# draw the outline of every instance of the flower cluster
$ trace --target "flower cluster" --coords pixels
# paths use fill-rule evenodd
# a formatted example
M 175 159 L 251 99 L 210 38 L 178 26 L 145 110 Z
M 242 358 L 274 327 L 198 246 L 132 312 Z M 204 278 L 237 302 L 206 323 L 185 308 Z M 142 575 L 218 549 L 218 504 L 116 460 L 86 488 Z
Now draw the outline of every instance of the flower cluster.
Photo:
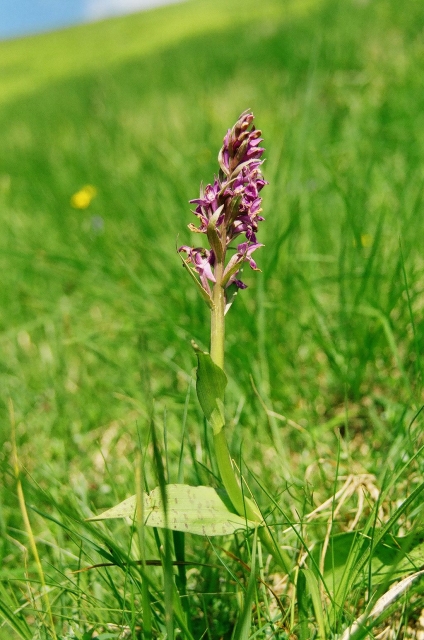
M 261 199 L 260 192 L 267 183 L 263 178 L 261 171 L 263 148 L 259 145 L 262 141 L 261 132 L 253 126 L 254 115 L 249 111 L 245 111 L 239 118 L 233 128 L 228 130 L 218 157 L 220 171 L 213 183 L 201 188 L 200 197 L 189 201 L 197 206 L 193 212 L 198 219 L 200 225 L 189 224 L 190 230 L 208 235 L 211 249 L 197 248 L 183 246 L 178 250 L 187 254 L 187 262 L 191 263 L 199 276 L 203 288 L 210 294 L 209 282 L 216 283 L 214 270 L 218 261 L 225 261 L 226 251 L 232 241 L 243 233 L 246 240 L 238 244 L 236 253 L 232 256 L 224 270 L 219 284 L 225 288 L 233 284 L 238 288 L 243 289 L 247 286 L 236 277 L 246 260 L 252 269 L 259 270 L 250 254 L 262 245 L 257 242 L 256 235 L 259 223 L 265 219 L 261 215 Z

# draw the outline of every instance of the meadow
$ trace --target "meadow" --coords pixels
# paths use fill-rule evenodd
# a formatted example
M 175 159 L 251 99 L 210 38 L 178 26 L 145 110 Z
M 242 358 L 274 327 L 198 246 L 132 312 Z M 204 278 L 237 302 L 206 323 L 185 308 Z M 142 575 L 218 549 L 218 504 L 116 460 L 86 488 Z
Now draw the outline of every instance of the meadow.
M 0 44 L 0 273 L 0 640 L 186 638 L 200 639 L 297 638 L 423 638 L 424 582 L 419 580 L 364 626 L 343 637 L 350 625 L 396 583 L 424 568 L 423 494 L 424 489 L 423 428 L 424 262 L 421 242 L 424 235 L 424 5 L 418 0 L 402 4 L 395 0 L 231 1 L 192 0 L 185 4 Z M 167 482 L 219 486 L 219 476 L 211 447 L 211 436 L 196 397 L 194 340 L 204 351 L 209 349 L 209 311 L 182 267 L 175 246 L 194 243 L 187 225 L 194 220 L 188 203 L 218 170 L 216 157 L 226 131 L 246 108 L 252 108 L 266 147 L 264 213 L 258 240 L 266 245 L 255 254 L 261 273 L 243 270 L 248 289 L 239 293 L 228 316 L 226 346 L 226 431 L 231 451 L 274 536 L 292 563 L 288 574 L 247 533 L 211 538 L 188 534 L 170 539 L 162 529 L 146 529 L 141 551 L 136 525 L 124 520 L 86 521 L 135 493 L 141 454 L 144 462 L 144 482 L 150 490 L 159 484 L 150 434 L 153 422 Z M 161 551 L 166 545 L 188 564 L 172 567 Z M 140 555 L 157 563 L 140 568 Z M 74 573 L 103 562 L 111 565 Z

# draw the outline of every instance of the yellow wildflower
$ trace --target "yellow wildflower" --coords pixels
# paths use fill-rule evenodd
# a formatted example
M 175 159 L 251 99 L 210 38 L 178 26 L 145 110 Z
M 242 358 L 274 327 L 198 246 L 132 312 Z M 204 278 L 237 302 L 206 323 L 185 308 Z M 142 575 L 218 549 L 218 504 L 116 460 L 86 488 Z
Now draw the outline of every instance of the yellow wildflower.
M 93 199 L 97 194 L 97 189 L 92 185 L 86 185 L 80 189 L 80 190 L 73 194 L 70 200 L 70 203 L 73 208 L 80 209 L 87 209 Z

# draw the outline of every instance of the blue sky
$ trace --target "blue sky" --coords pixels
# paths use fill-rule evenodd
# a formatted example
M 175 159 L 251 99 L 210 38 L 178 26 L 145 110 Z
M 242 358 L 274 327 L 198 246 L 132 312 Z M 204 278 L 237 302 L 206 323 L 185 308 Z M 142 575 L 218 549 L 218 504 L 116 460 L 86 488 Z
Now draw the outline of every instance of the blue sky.
M 55 29 L 69 25 L 104 18 L 108 16 L 123 14 L 173 2 L 178 0 L 0 0 L 0 39 L 8 38 Z

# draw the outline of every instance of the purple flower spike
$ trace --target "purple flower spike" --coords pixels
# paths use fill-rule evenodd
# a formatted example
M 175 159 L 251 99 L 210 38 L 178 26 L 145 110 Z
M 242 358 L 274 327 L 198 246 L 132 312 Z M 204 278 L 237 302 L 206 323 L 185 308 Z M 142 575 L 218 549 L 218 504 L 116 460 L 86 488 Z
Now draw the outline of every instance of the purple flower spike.
M 197 205 L 193 213 L 199 219 L 199 226 L 189 225 L 190 230 L 207 235 L 211 250 L 201 248 L 181 247 L 178 251 L 185 251 L 199 277 L 202 287 L 210 294 L 210 282 L 216 283 L 215 264 L 221 264 L 220 271 L 223 275 L 218 284 L 226 288 L 232 284 L 241 290 L 247 286 L 236 277 L 245 262 L 254 270 L 259 270 L 251 255 L 255 250 L 263 245 L 257 242 L 258 223 L 263 221 L 261 205 L 262 201 L 260 192 L 267 183 L 264 179 L 261 170 L 263 152 L 261 132 L 253 126 L 254 115 L 249 111 L 245 111 L 239 118 L 233 127 L 227 131 L 218 158 L 220 170 L 213 183 L 201 188 L 200 196 L 189 203 Z M 239 244 L 236 252 L 225 267 L 226 250 L 235 238 L 242 234 L 245 236 L 245 241 Z

